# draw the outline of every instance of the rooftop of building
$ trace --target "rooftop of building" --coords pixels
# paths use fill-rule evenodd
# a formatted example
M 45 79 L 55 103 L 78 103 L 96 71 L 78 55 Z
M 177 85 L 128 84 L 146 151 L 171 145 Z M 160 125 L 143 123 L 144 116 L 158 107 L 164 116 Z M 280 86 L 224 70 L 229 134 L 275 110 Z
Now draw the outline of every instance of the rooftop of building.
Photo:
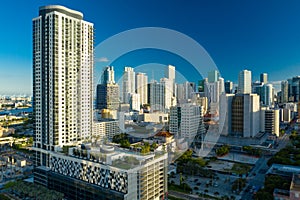
M 273 196 L 280 197 L 278 196 L 282 197 L 286 197 L 289 198 L 289 191 L 288 190 L 284 190 L 276 188 L 275 187 L 273 194 Z
M 164 155 L 166 153 L 162 151 L 158 151 L 146 153 L 141 153 L 135 149 L 129 148 L 122 148 L 117 145 L 111 143 L 109 144 L 104 144 L 96 146 L 89 144 L 81 145 L 74 147 L 69 151 L 69 155 L 75 157 L 106 165 L 127 170 L 135 168 L 141 166 L 145 165 L 146 163 Z
M 300 174 L 294 174 L 293 177 L 291 184 L 290 190 L 296 191 L 294 190 L 299 191 L 300 191 Z
M 68 8 L 60 5 L 49 5 L 45 6 L 41 6 L 39 9 L 39 14 L 41 15 L 45 13 L 49 13 L 55 11 L 68 15 L 77 19 L 78 19 L 82 20 L 83 16 L 83 14 L 81 12 L 74 10 Z
M 294 173 L 299 174 L 300 172 L 300 167 L 298 166 L 287 165 L 277 164 L 273 164 L 267 172 L 266 174 L 275 174 L 279 175 L 284 176 L 292 177 Z
M 170 132 L 166 131 L 161 131 L 156 134 L 155 135 L 155 136 L 160 137 L 168 137 L 168 138 L 173 136 Z

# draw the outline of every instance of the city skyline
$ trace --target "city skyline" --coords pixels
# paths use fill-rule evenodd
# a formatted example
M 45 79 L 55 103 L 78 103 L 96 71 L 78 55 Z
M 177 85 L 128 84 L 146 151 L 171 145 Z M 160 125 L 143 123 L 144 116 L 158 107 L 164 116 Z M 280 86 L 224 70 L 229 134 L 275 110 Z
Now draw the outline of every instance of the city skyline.
M 134 2 L 119 2 L 117 6 L 112 2 L 90 4 L 77 1 L 56 1 L 34 2 L 29 5 L 25 2 L 18 1 L 6 3 L 2 8 L 2 20 L 10 19 L 7 29 L 1 33 L 0 66 L 1 66 L 0 89 L 0 94 L 32 94 L 31 86 L 32 82 L 32 54 L 31 19 L 37 14 L 36 9 L 41 6 L 52 4 L 61 4 L 84 13 L 86 19 L 94 23 L 96 30 L 95 47 L 104 40 L 120 32 L 134 28 L 151 26 L 169 28 L 190 36 L 205 48 L 216 64 L 223 78 L 237 83 L 237 72 L 247 68 L 253 72 L 253 81 L 259 80 L 259 73 L 268 73 L 270 82 L 285 80 L 294 76 L 294 72 L 300 69 L 299 65 L 300 61 L 297 55 L 300 49 L 297 45 L 300 41 L 299 34 L 297 8 L 300 8 L 300 3 L 295 1 L 287 5 L 283 5 L 282 1 L 246 2 L 241 6 L 236 1 L 223 2 L 219 1 L 209 2 L 199 2 L 193 1 L 186 3 L 175 1 L 170 8 L 169 1 L 145 4 Z M 114 64 L 115 70 L 122 70 L 124 66 L 135 66 L 152 61 L 149 57 L 155 55 L 160 58 L 154 61 L 165 65 L 171 64 L 179 69 L 188 66 L 185 62 L 165 52 L 153 51 L 147 52 L 133 52 L 117 60 Z M 95 58 L 100 63 L 106 66 L 105 59 Z M 191 81 L 195 82 L 203 77 L 195 77 L 191 76 Z M 108 18 L 101 17 L 98 13 L 107 13 Z

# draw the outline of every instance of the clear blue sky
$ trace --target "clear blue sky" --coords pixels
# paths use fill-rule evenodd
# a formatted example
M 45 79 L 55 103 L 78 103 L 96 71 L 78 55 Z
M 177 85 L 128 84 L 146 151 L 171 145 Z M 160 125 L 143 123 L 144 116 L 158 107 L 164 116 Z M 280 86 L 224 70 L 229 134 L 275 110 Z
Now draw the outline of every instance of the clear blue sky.
M 243 1 L 237 0 L 209 0 L 205 1 L 197 0 L 166 0 L 162 1 L 154 0 L 141 1 L 135 0 L 113 0 L 109 1 L 81 0 L 62 0 L 58 1 L 44 0 L 25 1 L 20 0 L 1 2 L 0 11 L 1 28 L 0 35 L 0 94 L 26 94 L 31 92 L 32 78 L 32 18 L 38 16 L 38 10 L 39 6 L 51 4 L 60 4 L 84 13 L 84 19 L 94 23 L 96 30 L 96 36 L 95 45 L 115 34 L 129 29 L 149 26 L 170 28 L 183 33 L 198 41 L 207 51 L 213 59 L 225 80 L 232 80 L 236 82 L 239 71 L 246 68 L 252 71 L 253 79 L 258 80 L 260 72 L 268 72 L 270 80 L 276 81 L 286 79 L 295 75 L 300 75 L 300 1 L 295 0 L 285 1 L 266 0 L 262 1 L 256 0 Z M 124 59 L 124 65 L 134 65 L 143 62 L 133 60 L 138 56 L 131 55 L 130 59 Z M 115 64 L 122 65 L 120 60 Z M 194 81 L 199 77 L 193 77 Z M 114 66 L 117 68 L 122 66 Z

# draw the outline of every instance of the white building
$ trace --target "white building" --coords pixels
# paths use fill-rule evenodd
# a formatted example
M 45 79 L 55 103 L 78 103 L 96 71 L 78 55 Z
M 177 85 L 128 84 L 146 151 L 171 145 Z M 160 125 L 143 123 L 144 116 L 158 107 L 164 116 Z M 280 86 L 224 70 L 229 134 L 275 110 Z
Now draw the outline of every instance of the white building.
M 35 117 L 35 137 L 34 146 L 46 150 L 55 150 L 63 145 L 75 143 L 80 140 L 90 138 L 92 130 L 93 66 L 93 51 L 94 31 L 93 24 L 83 20 L 83 14 L 77 11 L 72 10 L 62 6 L 55 6 L 44 6 L 39 8 L 39 16 L 33 19 L 33 97 Z M 41 153 L 37 153 L 37 162 L 46 163 L 45 158 Z
M 205 82 L 204 87 L 204 91 L 205 95 L 208 99 L 208 108 L 211 114 L 219 114 L 219 99 L 221 94 L 225 92 L 224 84 L 224 80 L 223 78 L 219 78 L 218 81 L 214 82 Z
M 129 95 L 131 96 L 130 101 L 130 106 L 131 110 L 134 110 L 139 111 L 140 109 L 141 102 L 140 99 L 140 94 L 132 93 L 134 94 Z
M 275 135 L 279 137 L 279 124 L 280 126 L 279 119 L 279 111 L 278 109 L 274 110 L 275 109 L 272 109 L 268 110 L 264 110 L 263 112 L 265 113 L 264 128 L 265 129 L 264 132 L 269 133 L 275 134 Z
M 122 96 L 123 103 L 129 103 L 130 99 L 130 95 L 134 93 L 135 93 L 135 73 L 133 68 L 131 67 L 126 67 L 124 68 L 123 79 Z
M 164 111 L 165 100 L 164 95 L 164 86 L 161 84 L 155 81 L 152 81 L 152 82 L 148 84 L 148 101 L 150 105 L 151 109 L 151 111 L 156 111 L 154 110 L 160 111 Z
M 251 71 L 247 70 L 244 70 L 239 73 L 238 82 L 238 93 L 243 94 L 251 94 L 251 86 L 252 82 Z
M 137 73 L 136 76 L 136 93 L 140 95 L 140 101 L 141 105 L 147 104 L 148 102 L 148 76 L 144 73 Z
M 169 65 L 168 65 L 165 71 L 165 77 L 169 79 L 171 81 L 175 82 L 175 66 Z
M 175 66 L 170 65 L 169 64 L 165 70 L 165 78 L 167 78 L 168 79 L 170 83 L 169 84 L 173 87 L 169 87 L 168 89 L 171 94 L 172 92 L 172 105 L 175 105 L 176 103 L 176 87 L 175 82 L 176 74 L 175 76 L 176 72 L 175 74 L 176 70 L 175 72 Z
M 164 105 L 162 106 L 166 109 L 169 109 L 173 104 L 174 99 L 173 96 L 173 82 L 170 80 L 166 78 L 162 78 L 160 81 L 162 86 L 163 86 L 164 90 L 163 91 Z
M 170 108 L 170 122 L 169 129 L 170 133 L 174 135 L 176 139 L 184 138 L 190 145 L 194 138 L 194 137 L 202 131 L 201 129 L 203 120 L 203 116 L 202 107 L 195 105 L 191 103 L 185 103 Z
M 236 96 L 233 94 L 224 94 L 220 95 L 220 102 L 219 109 L 220 107 L 219 113 L 220 111 L 219 120 L 219 133 L 223 135 L 228 135 L 231 131 L 231 109 L 233 97 Z
M 102 84 L 115 84 L 114 71 L 114 67 L 112 66 L 109 66 L 105 67 L 105 68 L 102 75 Z
M 92 138 L 97 139 L 97 141 L 102 141 L 106 139 L 108 139 L 112 140 L 113 136 L 119 134 L 120 134 L 119 120 L 101 120 L 99 121 L 94 121 L 93 124 L 93 129 Z
M 256 94 L 235 94 L 237 95 L 229 94 L 222 94 L 220 102 L 219 132 L 224 135 L 230 135 L 240 137 L 254 137 L 260 130 L 260 109 L 259 96 Z

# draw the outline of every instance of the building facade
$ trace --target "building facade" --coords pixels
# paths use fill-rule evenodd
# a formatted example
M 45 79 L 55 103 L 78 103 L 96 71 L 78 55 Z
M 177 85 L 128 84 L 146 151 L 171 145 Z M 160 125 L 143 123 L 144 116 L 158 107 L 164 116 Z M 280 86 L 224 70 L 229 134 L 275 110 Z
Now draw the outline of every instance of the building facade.
M 256 94 L 224 94 L 220 96 L 220 107 L 219 128 L 219 132 L 223 135 L 229 135 L 237 137 L 255 137 L 258 132 L 259 134 L 260 128 L 260 111 L 259 96 Z
M 233 87 L 233 82 L 229 81 L 226 81 L 225 84 L 225 93 L 230 94 L 232 93 Z
M 98 140 L 99 141 L 103 141 L 106 139 L 112 140 L 113 138 L 113 136 L 120 134 L 119 120 L 118 122 L 118 120 L 102 119 L 103 120 L 93 122 L 93 131 L 92 136 L 93 138 Z
M 92 121 L 93 59 L 93 47 L 94 33 L 93 24 L 83 20 L 83 14 L 62 6 L 45 6 L 39 8 L 39 16 L 33 19 L 33 107 L 35 115 L 34 139 L 34 147 L 45 150 L 54 151 L 64 145 L 75 143 L 80 140 L 89 138 L 92 130 Z M 41 152 L 37 152 L 36 159 L 38 165 L 48 165 L 47 155 Z
M 202 107 L 200 106 L 195 105 L 191 103 L 185 103 L 170 108 L 170 123 L 169 128 L 170 133 L 174 135 L 177 139 L 183 138 L 190 144 L 193 142 L 194 138 L 197 134 L 202 134 L 205 130 L 202 129 L 203 125 L 203 114 Z
M 275 110 L 272 109 L 268 110 L 264 110 L 265 117 L 264 120 L 264 132 L 274 134 L 279 137 L 279 121 L 280 117 L 279 114 L 279 110 Z
M 252 85 L 251 71 L 247 70 L 244 70 L 239 73 L 238 82 L 238 93 L 243 94 L 251 94 L 251 83 Z
M 140 104 L 143 105 L 148 103 L 148 76 L 144 73 L 137 73 L 136 76 L 136 93 L 139 94 L 140 98 Z
M 122 97 L 123 103 L 127 103 L 128 104 L 130 100 L 130 95 L 134 93 L 135 93 L 135 73 L 133 68 L 131 67 L 125 67 L 124 69 L 123 78 L 122 95 Z
M 108 83 L 110 84 L 98 84 L 97 87 L 96 104 L 96 108 L 100 110 L 103 109 L 117 110 L 119 107 L 120 102 L 119 97 L 119 87 L 117 84 L 113 83 Z
M 69 149 L 69 155 L 60 154 L 52 151 L 49 155 L 50 160 L 47 168 L 43 166 L 38 167 L 35 172 L 35 182 L 50 188 L 64 193 L 66 198 L 71 199 L 91 199 L 96 200 L 100 199 L 113 200 L 148 200 L 152 199 L 157 200 L 165 199 L 167 195 L 167 154 L 158 154 L 140 155 L 135 152 L 123 151 L 119 151 L 111 146 L 101 145 L 100 148 L 80 146 Z
M 260 83 L 265 84 L 269 83 L 268 82 L 268 74 L 266 73 L 261 73 L 260 76 Z

